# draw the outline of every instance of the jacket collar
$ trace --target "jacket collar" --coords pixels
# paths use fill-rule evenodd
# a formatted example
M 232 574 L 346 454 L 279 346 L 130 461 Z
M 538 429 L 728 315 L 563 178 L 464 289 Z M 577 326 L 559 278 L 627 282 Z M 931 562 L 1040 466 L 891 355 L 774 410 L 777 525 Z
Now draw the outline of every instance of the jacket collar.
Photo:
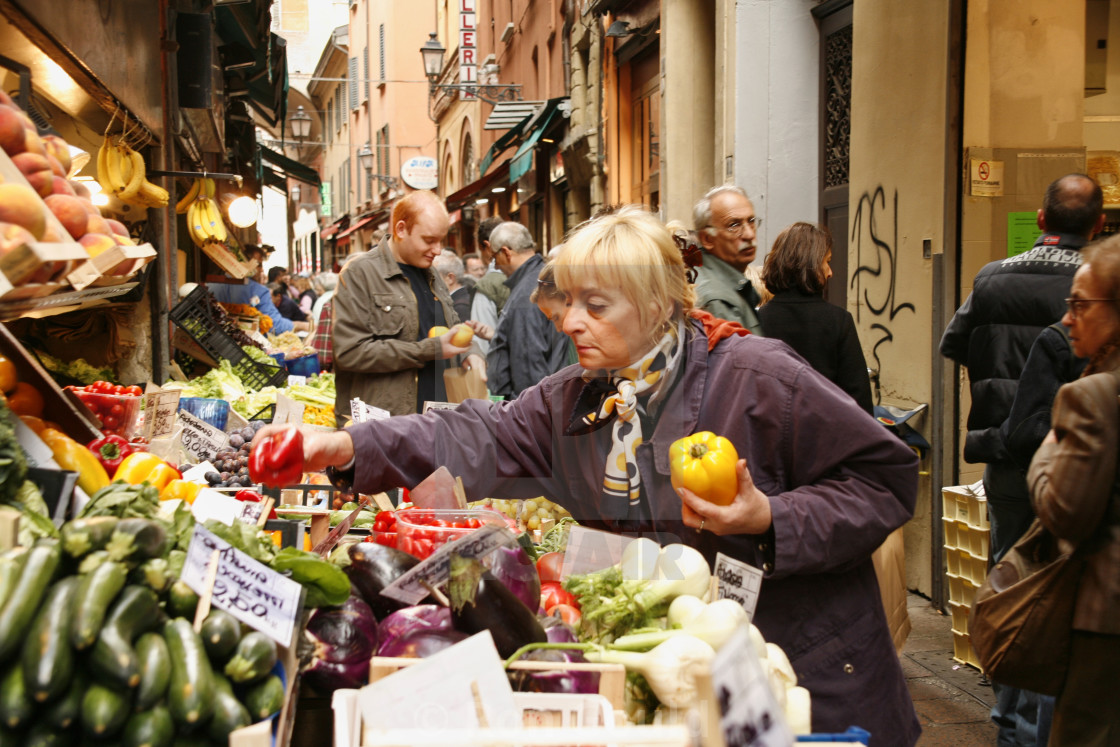
M 1039 236 L 1033 247 L 1048 246 L 1058 247 L 1066 249 L 1079 249 L 1088 243 L 1084 237 L 1072 234 L 1058 233 L 1044 233 Z
M 668 398 L 661 407 L 656 426 L 652 434 L 647 440 L 653 450 L 653 457 L 656 471 L 664 475 L 669 475 L 669 448 L 672 442 L 695 431 L 708 377 L 709 355 L 707 348 L 707 337 L 700 322 L 689 319 L 685 325 L 685 343 L 684 355 L 680 363 L 682 370 Z
M 535 253 L 524 262 L 509 276 L 504 280 L 504 284 L 512 290 L 520 283 L 523 277 L 532 271 L 534 274 L 539 275 L 541 265 L 543 265 L 544 261 L 540 254 Z
M 737 290 L 743 287 L 749 282 L 745 275 L 726 262 L 710 253 L 706 251 L 703 254 L 703 267 L 708 268 L 726 282 L 730 283 Z
M 388 234 L 381 239 L 377 246 L 370 250 L 380 273 L 383 278 L 387 279 L 404 274 L 393 254 L 388 242 Z M 420 268 L 427 278 L 430 285 L 433 277 L 432 268 Z

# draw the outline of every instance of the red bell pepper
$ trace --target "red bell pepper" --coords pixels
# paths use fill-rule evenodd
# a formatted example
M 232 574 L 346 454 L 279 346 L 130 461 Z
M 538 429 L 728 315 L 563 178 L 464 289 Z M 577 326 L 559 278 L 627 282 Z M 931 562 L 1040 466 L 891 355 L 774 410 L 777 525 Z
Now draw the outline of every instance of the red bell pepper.
M 114 474 L 122 461 L 134 451 L 127 439 L 115 434 L 108 434 L 90 442 L 87 447 L 96 457 L 109 475 Z
M 249 458 L 249 475 L 253 482 L 275 488 L 282 488 L 299 483 L 303 473 L 303 436 L 295 425 L 282 428 L 268 438 L 254 445 Z

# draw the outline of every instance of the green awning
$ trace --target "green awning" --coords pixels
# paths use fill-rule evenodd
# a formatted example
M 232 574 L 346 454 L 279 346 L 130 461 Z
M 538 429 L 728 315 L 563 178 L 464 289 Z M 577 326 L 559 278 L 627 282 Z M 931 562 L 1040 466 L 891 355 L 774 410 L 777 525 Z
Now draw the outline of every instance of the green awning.
M 272 0 L 251 0 L 243 3 L 218 5 L 215 9 L 215 24 L 218 35 L 225 44 L 242 48 L 242 52 L 254 61 L 253 66 L 235 73 L 246 80 L 249 91 L 249 104 L 273 127 L 285 121 L 289 83 L 288 78 L 285 39 L 270 32 Z
M 520 146 L 511 160 L 509 178 L 511 183 L 515 182 L 533 168 L 533 156 L 538 142 L 551 123 L 558 110 L 554 102 L 550 102 L 547 110 L 538 121 L 529 136 Z
M 320 183 L 319 174 L 313 169 L 267 147 L 258 144 L 258 150 L 262 171 L 265 166 L 264 162 L 268 162 L 269 170 L 281 172 L 302 182 L 318 187 Z
M 479 170 L 480 175 L 484 175 L 494 161 L 500 154 L 513 145 L 521 133 L 527 122 L 534 116 L 532 114 L 521 121 L 496 140 L 495 142 L 480 161 Z

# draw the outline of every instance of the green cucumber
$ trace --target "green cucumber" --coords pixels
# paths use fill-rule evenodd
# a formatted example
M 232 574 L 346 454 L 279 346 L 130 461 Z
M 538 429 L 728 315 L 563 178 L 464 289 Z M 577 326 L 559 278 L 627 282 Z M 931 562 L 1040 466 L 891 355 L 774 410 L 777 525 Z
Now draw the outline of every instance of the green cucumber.
M 109 607 L 123 588 L 128 574 L 127 568 L 122 564 L 110 561 L 106 561 L 84 577 L 74 609 L 74 617 L 70 633 L 70 641 L 75 649 L 83 650 L 94 644 L 104 624 Z
M 175 736 L 175 728 L 170 712 L 165 705 L 157 705 L 149 710 L 133 713 L 129 718 L 122 733 L 120 744 L 124 747 L 168 747 L 173 744 Z
M 146 586 L 150 588 L 158 594 L 162 594 L 168 590 L 174 580 L 170 572 L 167 559 L 157 557 L 145 561 L 135 568 L 130 575 L 130 582 Z
M 201 627 L 200 634 L 208 656 L 215 666 L 221 666 L 227 661 L 237 646 L 241 638 L 241 625 L 233 616 L 223 610 L 212 609 Z
M 214 709 L 208 727 L 208 732 L 212 740 L 224 744 L 228 742 L 229 734 L 235 730 L 250 725 L 253 721 L 248 711 L 242 703 L 236 698 L 228 681 L 220 675 L 215 674 Z
M 66 692 L 72 678 L 74 669 L 74 652 L 69 642 L 70 619 L 77 590 L 81 580 L 78 576 L 70 576 L 58 581 L 49 591 L 23 647 L 21 664 L 28 695 L 39 704 L 54 699 Z
M 97 674 L 99 680 L 124 689 L 136 687 L 140 680 L 139 661 L 132 644 L 138 635 L 158 624 L 160 612 L 158 596 L 151 590 L 141 586 L 126 586 L 108 614 L 97 640 L 92 648 L 88 662 L 91 670 Z
M 171 657 L 171 676 L 167 698 L 172 716 L 176 722 L 190 730 L 206 723 L 212 713 L 214 689 L 212 670 L 200 637 L 187 619 L 177 618 L 166 623 L 162 632 Z
M 64 551 L 73 558 L 82 558 L 91 552 L 103 549 L 110 539 L 120 519 L 113 516 L 99 516 L 80 519 L 76 519 L 66 523 L 61 529 L 61 540 Z
M 136 642 L 135 650 L 138 658 L 140 675 L 140 679 L 136 692 L 135 707 L 138 712 L 149 709 L 163 698 L 166 693 L 170 679 L 171 667 L 170 655 L 165 641 L 159 633 L 152 632 L 141 635 Z
M 103 550 L 98 550 L 90 553 L 81 559 L 77 569 L 78 575 L 87 575 L 91 573 L 104 563 L 111 562 L 108 551 Z
M 168 592 L 168 603 L 169 611 L 173 616 L 187 618 L 193 620 L 200 598 L 185 582 L 180 579 L 172 584 Z
M 88 677 L 83 669 L 78 669 L 72 678 L 68 689 L 61 697 L 47 704 L 42 713 L 44 722 L 59 730 L 64 730 L 76 725 L 80 717 L 81 703 L 89 684 Z
M 130 714 L 129 700 L 128 695 L 95 682 L 89 686 L 83 698 L 81 708 L 81 719 L 83 728 L 87 734 L 95 738 L 104 739 L 118 733 L 126 722 Z
M 11 729 L 19 729 L 28 725 L 34 712 L 34 703 L 27 693 L 21 667 L 18 662 L 6 671 L 0 679 L 0 722 L 5 727 Z
M 117 524 L 105 549 L 113 560 L 139 563 L 161 555 L 167 541 L 167 532 L 161 524 L 152 520 L 139 518 L 121 519 Z
M 224 670 L 227 677 L 233 682 L 240 684 L 254 682 L 268 675 L 276 663 L 278 656 L 276 644 L 270 638 L 259 632 L 254 631 L 247 634 L 239 641 L 233 657 L 227 663 Z
M 0 558 L 0 609 L 2 609 L 16 586 L 28 557 L 29 548 L 19 547 L 4 553 Z
M 39 540 L 29 551 L 27 562 L 17 584 L 0 614 L 0 663 L 12 658 L 23 642 L 26 632 L 50 586 L 53 576 L 59 565 L 62 553 L 59 543 L 53 540 Z
M 24 738 L 23 744 L 27 747 L 59 747 L 74 744 L 76 735 L 74 730 L 58 729 L 42 721 L 38 721 L 33 724 Z
M 246 692 L 242 701 L 254 723 L 267 718 L 280 710 L 283 704 L 285 694 L 283 682 L 277 675 L 271 675 L 258 683 L 252 686 Z

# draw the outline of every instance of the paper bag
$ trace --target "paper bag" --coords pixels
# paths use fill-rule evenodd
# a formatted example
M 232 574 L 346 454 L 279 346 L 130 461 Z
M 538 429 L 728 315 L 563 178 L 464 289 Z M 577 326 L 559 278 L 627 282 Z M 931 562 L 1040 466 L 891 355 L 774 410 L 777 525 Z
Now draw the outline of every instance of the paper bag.
M 900 527 L 891 533 L 879 548 L 871 556 L 878 580 L 884 609 L 896 651 L 901 652 L 911 629 L 907 606 L 907 595 L 903 528 Z
M 459 403 L 468 398 L 488 399 L 488 391 L 485 382 L 477 370 L 473 369 L 465 370 L 461 367 L 455 366 L 444 369 L 444 379 L 448 402 Z

